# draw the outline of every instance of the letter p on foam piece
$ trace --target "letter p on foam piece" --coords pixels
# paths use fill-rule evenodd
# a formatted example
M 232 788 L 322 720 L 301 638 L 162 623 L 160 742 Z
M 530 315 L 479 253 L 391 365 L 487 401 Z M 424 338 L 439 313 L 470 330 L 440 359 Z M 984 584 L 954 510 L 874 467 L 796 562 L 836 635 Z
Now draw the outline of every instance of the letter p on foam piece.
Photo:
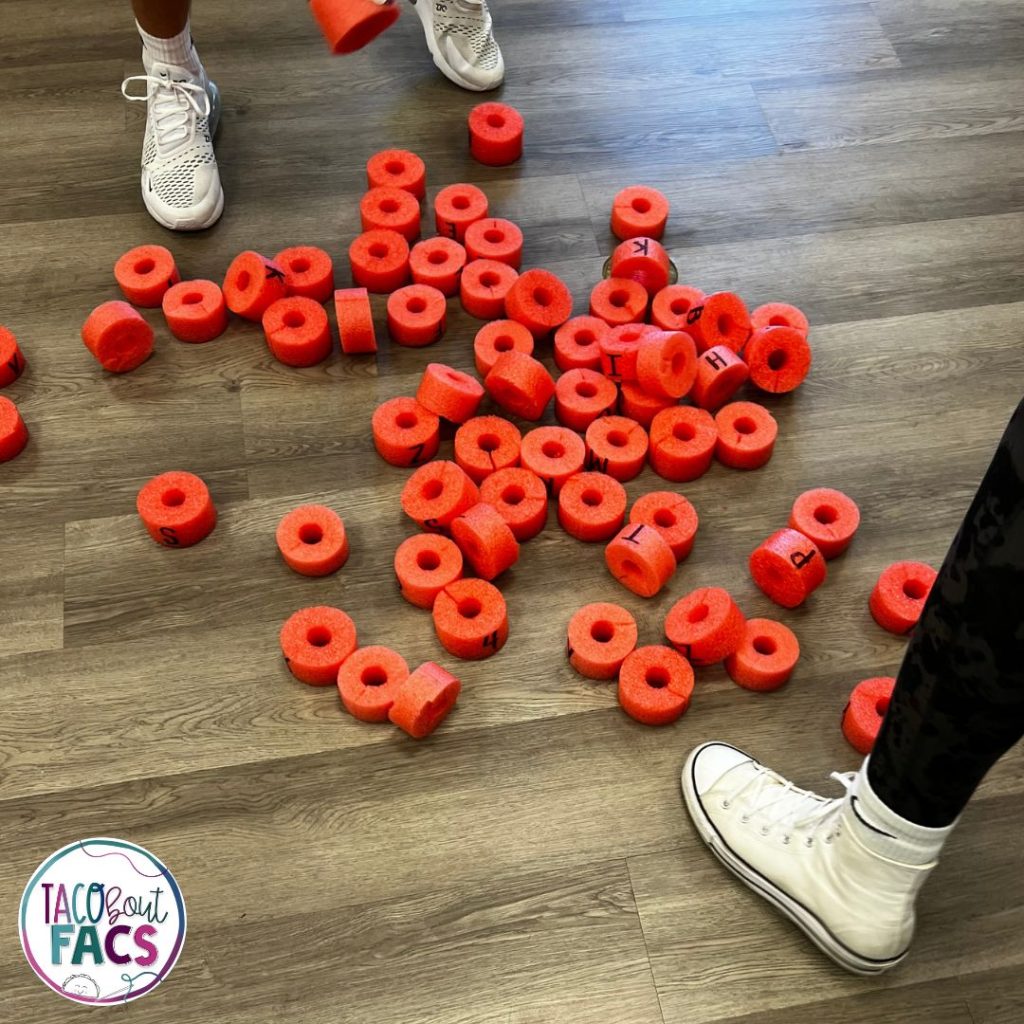
M 310 0 L 311 10 L 333 54 L 340 55 L 352 53 L 364 47 L 394 23 L 399 18 L 399 9 L 392 0 Z
M 751 575 L 758 587 L 770 598 L 782 607 L 791 608 L 797 607 L 825 580 L 827 572 L 824 557 L 815 543 L 797 530 L 786 528 L 776 532 L 759 545 L 750 556 L 749 567 Z

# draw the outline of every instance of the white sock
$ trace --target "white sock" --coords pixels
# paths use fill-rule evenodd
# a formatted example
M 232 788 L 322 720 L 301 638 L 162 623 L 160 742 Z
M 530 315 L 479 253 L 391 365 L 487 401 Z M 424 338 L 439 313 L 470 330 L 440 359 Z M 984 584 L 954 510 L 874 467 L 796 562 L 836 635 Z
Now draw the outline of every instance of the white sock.
M 146 51 L 153 60 L 197 71 L 202 67 L 192 41 L 190 22 L 187 21 L 184 30 L 171 38 L 162 38 L 153 36 L 146 32 L 136 23 Z
M 856 779 L 849 798 L 854 831 L 864 846 L 880 856 L 909 865 L 929 865 L 936 861 L 943 845 L 957 822 L 941 828 L 931 828 L 919 825 L 901 817 L 884 804 L 872 789 L 868 780 L 868 767 L 869 759 L 865 759 Z

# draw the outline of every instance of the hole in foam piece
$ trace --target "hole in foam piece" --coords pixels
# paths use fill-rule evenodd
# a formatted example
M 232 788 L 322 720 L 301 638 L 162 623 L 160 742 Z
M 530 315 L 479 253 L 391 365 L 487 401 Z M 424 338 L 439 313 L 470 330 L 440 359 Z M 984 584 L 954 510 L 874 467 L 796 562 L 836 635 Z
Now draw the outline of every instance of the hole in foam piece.
M 385 170 L 387 174 L 394 176 L 403 175 L 406 170 L 406 166 L 404 162 L 399 160 L 388 160 L 385 165 Z
M 884 717 L 889 708 L 890 702 L 890 698 L 882 697 L 876 703 L 875 709 L 879 717 Z
M 683 373 L 687 362 L 685 353 L 676 352 L 672 357 L 670 364 L 670 372 L 673 376 L 677 376 Z
M 652 666 L 647 669 L 645 675 L 645 681 L 652 688 L 659 689 L 667 687 L 670 681 L 670 677 L 667 670 L 659 666 Z
M 734 422 L 734 428 L 738 434 L 749 435 L 754 433 L 757 429 L 757 425 L 754 420 L 748 417 L 741 417 Z
M 480 284 L 486 288 L 495 288 L 500 282 L 500 277 L 492 271 L 485 271 L 480 277 Z
M 478 441 L 478 445 L 480 449 L 486 452 L 492 452 L 500 448 L 501 442 L 500 438 L 496 435 L 492 434 L 484 434 L 479 437 Z
M 310 628 L 307 634 L 307 642 L 314 647 L 325 647 L 331 642 L 332 636 L 330 632 L 327 628 L 320 626 Z
M 145 258 L 137 262 L 134 266 L 135 273 L 142 275 L 147 275 L 153 272 L 156 267 L 155 261 L 149 258 Z
M 549 289 L 539 287 L 534 289 L 532 297 L 534 302 L 540 307 L 545 308 L 549 306 L 553 300 L 553 296 Z
M 304 257 L 299 257 L 294 259 L 290 263 L 290 269 L 295 273 L 301 274 L 310 270 L 311 266 L 310 261 Z
M 292 310 L 285 313 L 283 320 L 284 326 L 295 329 L 303 327 L 306 322 L 305 316 L 300 312 Z
M 771 352 L 768 357 L 767 362 L 769 368 L 774 371 L 779 371 L 785 366 L 788 360 L 788 355 L 783 349 L 776 349 Z
M 422 494 L 425 500 L 434 500 L 441 496 L 444 490 L 444 487 L 441 481 L 436 479 L 431 479 L 426 482 L 422 489 Z
M 472 597 L 464 599 L 458 603 L 457 608 L 458 613 L 462 618 L 469 619 L 473 619 L 480 615 L 483 609 L 479 600 Z
M 430 251 L 427 258 L 430 264 L 437 266 L 447 263 L 449 259 L 448 253 L 439 249 L 435 249 Z
M 418 553 L 416 561 L 419 568 L 425 571 L 431 572 L 437 570 L 441 564 L 441 560 L 437 553 L 431 550 L 423 550 Z
M 583 503 L 589 507 L 597 507 L 601 505 L 603 500 L 602 494 L 596 490 L 587 490 L 582 494 L 581 499 Z
M 613 639 L 615 632 L 614 627 L 611 623 L 602 620 L 593 623 L 590 630 L 591 636 L 594 640 L 600 643 L 608 643 Z
M 928 589 L 924 583 L 916 579 L 908 579 L 903 584 L 902 588 L 904 595 L 913 600 L 921 600 L 926 596 Z
M 505 240 L 504 232 L 493 228 L 487 230 L 484 234 L 484 239 L 491 244 L 499 244 Z
M 426 301 L 422 297 L 414 296 L 407 300 L 406 305 L 406 310 L 413 314 L 419 314 L 425 312 L 427 305 Z
M 364 685 L 375 687 L 385 685 L 388 681 L 388 676 L 386 671 L 380 666 L 367 666 L 360 675 L 361 681 Z
M 251 284 L 252 278 L 250 274 L 247 270 L 242 270 L 237 276 L 235 283 L 238 288 L 243 291 L 247 290 Z
M 545 442 L 542 446 L 541 450 L 544 456 L 553 459 L 561 459 L 565 454 L 564 446 L 559 442 L 554 440 Z
M 614 430 L 608 433 L 607 438 L 608 443 L 613 447 L 622 448 L 628 446 L 628 435 L 621 431 Z
M 643 571 L 639 565 L 630 559 L 626 558 L 621 564 L 622 571 L 625 575 L 633 577 L 642 575 Z
M 372 243 L 369 249 L 369 255 L 375 259 L 381 259 L 386 258 L 389 254 L 389 247 L 382 242 Z
M 514 340 L 508 336 L 501 336 L 495 339 L 494 346 L 495 350 L 499 352 L 504 352 L 511 351 L 514 347 Z
M 393 214 L 398 212 L 400 208 L 399 203 L 394 199 L 389 197 L 382 200 L 379 205 L 380 211 L 386 214 Z
M 453 208 L 460 210 L 464 210 L 470 208 L 470 199 L 465 194 L 457 194 L 451 200 Z
M 200 304 L 203 300 L 202 294 L 197 292 L 190 292 L 182 297 L 182 303 L 185 305 L 195 305 Z
M 708 617 L 710 609 L 706 604 L 701 603 L 691 608 L 687 614 L 687 620 L 691 623 L 697 623 L 703 621 Z
M 688 313 L 691 308 L 691 304 L 689 300 L 680 298 L 671 302 L 670 307 L 670 311 L 677 316 L 682 316 Z
M 396 418 L 396 425 L 401 429 L 411 429 L 418 425 L 418 418 L 414 413 L 407 411 L 399 414 Z
M 588 381 L 582 381 L 576 384 L 575 390 L 577 395 L 584 398 L 594 398 L 597 394 L 597 389 L 595 385 Z
M 575 335 L 574 339 L 576 344 L 581 347 L 588 347 L 596 342 L 596 337 L 590 329 L 580 329 Z
M 614 290 L 609 295 L 609 303 L 616 308 L 624 308 L 630 298 L 627 292 L 623 290 Z
M 678 422 L 673 427 L 673 436 L 677 439 L 686 442 L 694 440 L 696 436 L 695 428 L 690 423 L 684 422 Z
M 777 652 L 777 646 L 774 640 L 770 637 L 764 637 L 760 636 L 755 638 L 752 643 L 753 649 L 759 654 L 766 656 L 770 656 Z
M 723 313 L 719 315 L 717 322 L 717 328 L 720 335 L 728 337 L 736 328 L 736 323 L 731 315 Z
M 492 113 L 487 116 L 486 121 L 487 125 L 493 128 L 499 129 L 505 127 L 505 118 L 501 115 L 496 113 Z
M 161 499 L 163 504 L 168 507 L 177 507 L 183 505 L 186 500 L 186 496 L 185 492 L 177 488 L 173 488 L 164 492 Z
M 312 523 L 307 523 L 300 527 L 299 534 L 299 538 L 303 543 L 312 545 L 320 542 L 323 538 L 323 530 L 318 524 Z
M 779 315 L 774 315 L 769 319 L 768 324 L 770 326 L 790 326 L 790 321 L 785 316 Z
M 663 528 L 670 528 L 675 526 L 677 521 L 675 516 L 669 509 L 658 509 L 655 513 L 653 518 L 656 525 Z
M 631 205 L 633 210 L 641 214 L 650 212 L 651 206 L 650 201 L 643 197 L 636 197 L 632 199 Z
M 502 502 L 508 505 L 513 506 L 519 505 L 526 497 L 524 489 L 518 485 L 510 485 L 503 490 L 501 496 Z
M 824 525 L 828 525 L 836 522 L 839 516 L 838 510 L 831 506 L 827 505 L 823 505 L 816 508 L 814 512 L 814 517 L 816 521 Z

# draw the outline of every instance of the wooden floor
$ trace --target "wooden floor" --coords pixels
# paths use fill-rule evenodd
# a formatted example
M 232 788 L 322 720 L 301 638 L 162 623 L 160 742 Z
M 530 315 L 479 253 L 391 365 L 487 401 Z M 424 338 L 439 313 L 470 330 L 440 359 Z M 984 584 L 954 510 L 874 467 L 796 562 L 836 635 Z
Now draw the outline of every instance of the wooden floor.
M 15 934 L 18 899 L 33 868 L 59 845 L 89 835 L 121 836 L 150 848 L 174 871 L 186 897 L 190 929 L 181 963 L 157 993 L 122 1010 L 127 1019 L 174 1024 L 702 1024 L 1017 1024 L 1024 1019 L 1024 755 L 1012 752 L 985 782 L 924 894 L 913 957 L 882 980 L 861 980 L 837 970 L 707 855 L 681 809 L 677 775 L 687 750 L 708 737 L 737 742 L 810 787 L 858 764 L 836 723 L 853 682 L 897 669 L 904 644 L 872 623 L 865 602 L 876 573 L 896 557 L 940 561 L 1024 382 L 1024 18 L 1019 0 L 493 0 L 510 72 L 502 96 L 526 114 L 529 154 L 513 169 L 482 169 L 466 157 L 465 114 L 475 101 L 433 72 L 411 7 L 388 35 L 354 58 L 329 59 L 301 3 L 200 1 L 193 29 L 227 104 L 218 151 L 229 205 L 221 225 L 197 237 L 173 237 L 150 222 L 138 199 L 137 164 L 144 110 L 119 98 L 121 76 L 138 72 L 138 46 L 125 4 L 0 0 L 0 319 L 20 337 L 31 368 L 10 390 L 33 433 L 30 449 L 0 470 L 0 987 L 4 1019 L 29 1024 L 78 1018 L 31 975 Z M 526 257 L 570 281 L 580 312 L 612 243 L 606 219 L 613 192 L 637 181 L 663 188 L 674 204 L 667 242 L 686 282 L 800 304 L 813 321 L 814 374 L 795 395 L 768 402 L 781 427 L 775 459 L 755 474 L 716 467 L 685 490 L 702 515 L 697 547 L 665 594 L 644 603 L 607 576 L 599 548 L 572 541 L 552 522 L 500 583 L 510 608 L 512 640 L 492 661 L 460 665 L 464 700 L 435 737 L 420 744 L 342 714 L 335 692 L 309 689 L 290 678 L 276 648 L 279 623 L 300 605 L 333 603 L 353 613 L 363 642 L 393 644 L 413 663 L 443 655 L 428 616 L 397 599 L 390 567 L 394 546 L 412 531 L 397 502 L 406 473 L 384 465 L 371 448 L 369 413 L 381 400 L 411 392 L 430 359 L 471 369 L 474 323 L 453 303 L 447 337 L 426 352 L 384 346 L 377 360 L 340 358 L 306 371 L 277 366 L 255 328 L 238 324 L 207 347 L 177 344 L 154 313 L 158 352 L 138 372 L 114 379 L 99 372 L 77 337 L 86 312 L 116 295 L 110 267 L 124 249 L 148 241 L 170 245 L 187 276 L 218 278 L 239 249 L 321 244 L 344 266 L 367 156 L 386 145 L 416 149 L 428 162 L 431 186 L 472 179 L 527 233 Z M 791 685 L 769 697 L 738 690 L 720 668 L 702 671 L 691 710 L 675 727 L 647 730 L 619 712 L 612 687 L 579 679 L 562 657 L 566 619 L 585 600 L 619 600 L 638 615 L 643 642 L 658 642 L 665 611 L 680 594 L 705 583 L 729 586 L 749 615 L 779 614 L 746 578 L 746 553 L 784 520 L 794 495 L 812 485 L 838 486 L 860 501 L 865 521 L 853 547 L 805 609 L 784 615 L 805 652 Z M 173 467 L 203 475 L 222 513 L 216 533 L 199 547 L 175 553 L 152 545 L 134 515 L 134 494 L 149 476 Z M 338 508 L 350 528 L 353 557 L 337 578 L 304 580 L 280 563 L 272 531 L 284 511 L 311 499 Z M 648 471 L 627 486 L 631 498 L 662 484 Z

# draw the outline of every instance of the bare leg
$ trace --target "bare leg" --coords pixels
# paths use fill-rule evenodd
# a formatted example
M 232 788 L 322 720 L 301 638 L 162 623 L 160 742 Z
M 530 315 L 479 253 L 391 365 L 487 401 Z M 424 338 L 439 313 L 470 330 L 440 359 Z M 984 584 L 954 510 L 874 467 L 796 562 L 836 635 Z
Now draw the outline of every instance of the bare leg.
M 191 0 L 132 0 L 132 5 L 136 20 L 141 28 L 150 35 L 160 38 L 172 38 L 184 30 L 189 18 Z

